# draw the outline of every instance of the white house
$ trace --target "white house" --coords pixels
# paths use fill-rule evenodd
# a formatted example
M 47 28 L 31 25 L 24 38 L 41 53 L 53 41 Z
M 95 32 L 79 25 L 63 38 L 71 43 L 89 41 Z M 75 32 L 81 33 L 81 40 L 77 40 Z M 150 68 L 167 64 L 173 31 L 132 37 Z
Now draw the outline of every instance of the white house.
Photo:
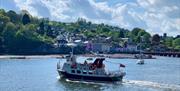
M 91 46 L 91 50 L 95 52 L 110 52 L 111 44 L 103 43 L 92 43 Z

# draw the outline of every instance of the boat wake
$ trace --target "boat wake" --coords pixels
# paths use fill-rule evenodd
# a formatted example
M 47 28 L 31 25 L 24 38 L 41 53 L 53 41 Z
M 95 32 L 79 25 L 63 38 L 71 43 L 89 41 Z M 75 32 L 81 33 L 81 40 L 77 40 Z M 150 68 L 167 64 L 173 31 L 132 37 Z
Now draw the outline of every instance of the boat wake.
M 180 91 L 180 85 L 179 85 L 165 84 L 148 81 L 144 81 L 132 80 L 123 80 L 123 83 L 121 84 L 128 85 L 144 86 L 143 87 L 145 86 L 146 87 L 157 88 L 162 89 L 166 89 L 172 91 Z
M 58 79 L 61 79 L 61 77 L 59 76 L 55 77 Z
M 66 79 L 67 83 L 68 82 L 81 83 L 87 84 L 91 84 L 104 85 L 102 83 L 94 82 L 86 81 L 82 81 L 74 80 Z
M 133 80 L 128 80 L 124 79 L 123 82 L 114 82 L 116 83 L 112 82 L 104 82 L 94 81 L 96 82 L 92 81 L 85 81 L 77 80 L 63 79 L 67 82 L 78 83 L 89 84 L 96 85 L 100 85 L 105 87 L 110 86 L 114 85 L 113 84 L 117 86 L 117 85 L 126 86 L 130 85 L 131 86 L 136 86 L 150 88 L 160 89 L 170 91 L 180 91 L 180 85 L 166 84 L 159 83 L 155 82 L 147 81 Z M 58 75 L 57 79 L 61 79 Z
M 66 82 L 79 83 L 89 84 L 96 85 L 103 85 L 101 86 L 108 84 L 106 82 L 92 81 L 76 80 L 68 79 L 67 78 L 65 79 L 63 79 L 59 76 L 55 77 L 60 80 L 65 80 Z

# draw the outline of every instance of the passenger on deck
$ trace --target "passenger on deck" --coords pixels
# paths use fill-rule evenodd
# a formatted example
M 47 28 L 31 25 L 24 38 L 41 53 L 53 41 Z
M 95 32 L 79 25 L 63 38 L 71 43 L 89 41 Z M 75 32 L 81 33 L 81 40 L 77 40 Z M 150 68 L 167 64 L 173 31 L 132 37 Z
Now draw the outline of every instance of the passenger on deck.
M 88 64 L 86 60 L 85 59 L 84 63 L 86 66 Z

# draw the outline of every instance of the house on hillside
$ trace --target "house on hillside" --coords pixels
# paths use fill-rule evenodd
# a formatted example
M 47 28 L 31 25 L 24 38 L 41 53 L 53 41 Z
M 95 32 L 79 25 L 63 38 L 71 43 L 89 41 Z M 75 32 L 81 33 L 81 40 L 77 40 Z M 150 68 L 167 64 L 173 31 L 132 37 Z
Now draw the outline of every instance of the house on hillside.
M 137 46 L 138 45 L 133 45 L 127 44 L 126 47 L 122 47 L 118 48 L 119 52 L 137 52 L 138 51 Z
M 68 42 L 65 36 L 61 34 L 62 35 L 58 35 L 56 38 L 56 43 L 54 44 L 56 47 L 60 47 L 66 45 Z
M 86 49 L 87 51 L 91 51 L 99 53 L 109 53 L 111 49 L 112 45 L 107 43 L 87 43 Z

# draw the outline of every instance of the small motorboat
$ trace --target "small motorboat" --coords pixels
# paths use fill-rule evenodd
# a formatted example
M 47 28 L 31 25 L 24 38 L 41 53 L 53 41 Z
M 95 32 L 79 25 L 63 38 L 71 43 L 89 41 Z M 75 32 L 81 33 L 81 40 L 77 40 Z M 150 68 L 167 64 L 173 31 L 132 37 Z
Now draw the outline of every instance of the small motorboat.
M 141 65 L 144 64 L 144 60 L 142 59 L 138 59 L 136 63 Z
M 142 35 L 140 38 L 140 49 L 139 58 L 136 63 L 141 65 L 145 63 L 144 62 L 143 56 L 145 56 L 142 52 L 141 48 L 142 44 L 141 42 L 143 37 Z

